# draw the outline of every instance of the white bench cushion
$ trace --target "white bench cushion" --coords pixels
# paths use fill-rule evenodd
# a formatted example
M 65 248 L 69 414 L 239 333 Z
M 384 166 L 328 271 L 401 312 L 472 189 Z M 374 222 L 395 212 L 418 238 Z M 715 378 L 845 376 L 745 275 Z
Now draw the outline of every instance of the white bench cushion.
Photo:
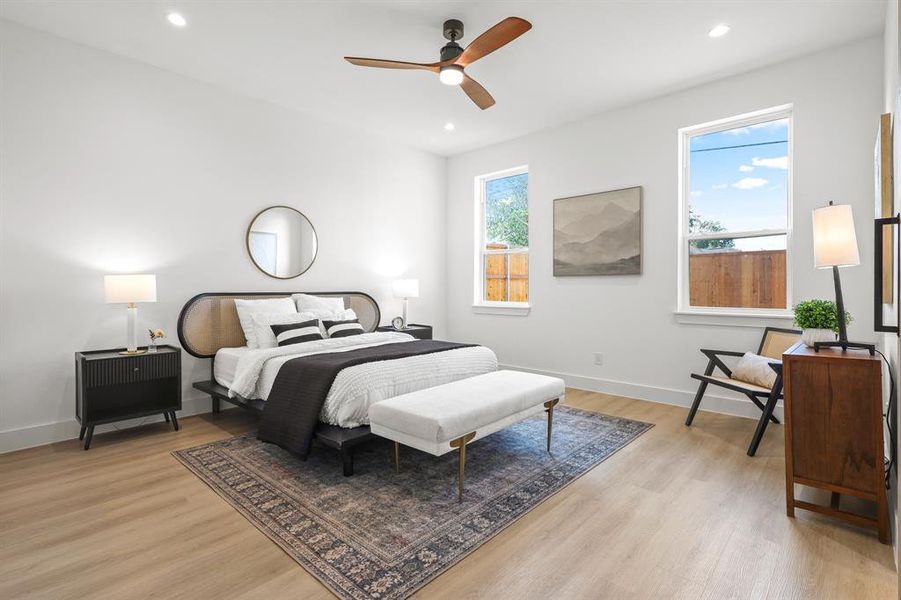
M 501 370 L 390 398 L 372 405 L 369 414 L 372 433 L 439 455 L 450 450 L 448 442 L 474 431 L 480 437 L 541 411 L 545 402 L 563 397 L 565 389 L 561 379 L 524 372 Z

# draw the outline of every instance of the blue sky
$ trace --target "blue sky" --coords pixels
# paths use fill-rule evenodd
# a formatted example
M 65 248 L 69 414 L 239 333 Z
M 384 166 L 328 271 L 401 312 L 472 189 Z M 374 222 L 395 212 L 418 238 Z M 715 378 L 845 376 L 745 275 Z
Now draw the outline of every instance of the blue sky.
M 786 213 L 788 170 L 788 119 L 779 120 L 693 137 L 690 142 L 690 207 L 702 219 L 719 221 L 728 231 L 745 231 L 786 228 Z M 736 240 L 736 247 L 747 250 L 785 248 L 785 236 Z

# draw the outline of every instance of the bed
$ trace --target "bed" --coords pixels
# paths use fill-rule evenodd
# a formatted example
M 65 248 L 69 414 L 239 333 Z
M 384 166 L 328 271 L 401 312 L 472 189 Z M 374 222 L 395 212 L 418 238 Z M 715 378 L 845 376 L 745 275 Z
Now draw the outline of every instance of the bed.
M 348 351 L 378 346 L 407 348 L 406 343 L 419 343 L 413 337 L 399 332 L 376 332 L 380 319 L 380 309 L 372 297 L 362 292 L 323 292 L 310 295 L 343 299 L 346 308 L 353 309 L 365 333 L 357 336 L 297 344 L 292 347 L 253 349 L 247 347 L 235 306 L 235 299 L 287 298 L 292 293 L 204 293 L 191 298 L 182 309 L 178 322 L 178 335 L 182 346 L 190 355 L 211 360 L 210 379 L 194 383 L 193 387 L 211 396 L 214 412 L 218 412 L 223 401 L 260 413 L 266 410 L 267 400 L 282 366 L 293 358 L 316 355 L 324 358 Z M 373 438 L 368 425 L 368 409 L 372 404 L 388 398 L 495 370 L 498 360 L 490 349 L 477 346 L 455 349 L 442 353 L 383 360 L 345 368 L 335 377 L 321 410 L 314 440 L 340 452 L 345 476 L 353 474 L 353 448 Z

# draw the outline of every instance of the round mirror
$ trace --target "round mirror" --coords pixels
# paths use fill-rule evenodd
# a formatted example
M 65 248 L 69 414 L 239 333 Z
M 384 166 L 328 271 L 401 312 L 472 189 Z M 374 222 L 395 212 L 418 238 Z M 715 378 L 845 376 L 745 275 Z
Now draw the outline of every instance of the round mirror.
M 316 258 L 318 242 L 315 230 L 306 216 L 295 209 L 285 206 L 274 206 L 265 209 L 258 213 L 251 222 L 247 230 L 246 243 L 248 252 L 255 265 L 266 274 L 275 278 L 286 279 L 297 277 L 310 268 Z

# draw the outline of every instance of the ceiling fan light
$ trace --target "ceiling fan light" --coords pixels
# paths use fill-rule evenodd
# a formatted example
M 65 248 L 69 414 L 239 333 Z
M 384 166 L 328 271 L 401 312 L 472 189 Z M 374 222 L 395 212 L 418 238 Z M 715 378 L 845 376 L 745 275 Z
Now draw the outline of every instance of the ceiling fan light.
M 457 65 L 449 65 L 441 68 L 439 72 L 439 78 L 442 83 L 446 85 L 459 85 L 463 82 L 464 76 L 463 68 Z

